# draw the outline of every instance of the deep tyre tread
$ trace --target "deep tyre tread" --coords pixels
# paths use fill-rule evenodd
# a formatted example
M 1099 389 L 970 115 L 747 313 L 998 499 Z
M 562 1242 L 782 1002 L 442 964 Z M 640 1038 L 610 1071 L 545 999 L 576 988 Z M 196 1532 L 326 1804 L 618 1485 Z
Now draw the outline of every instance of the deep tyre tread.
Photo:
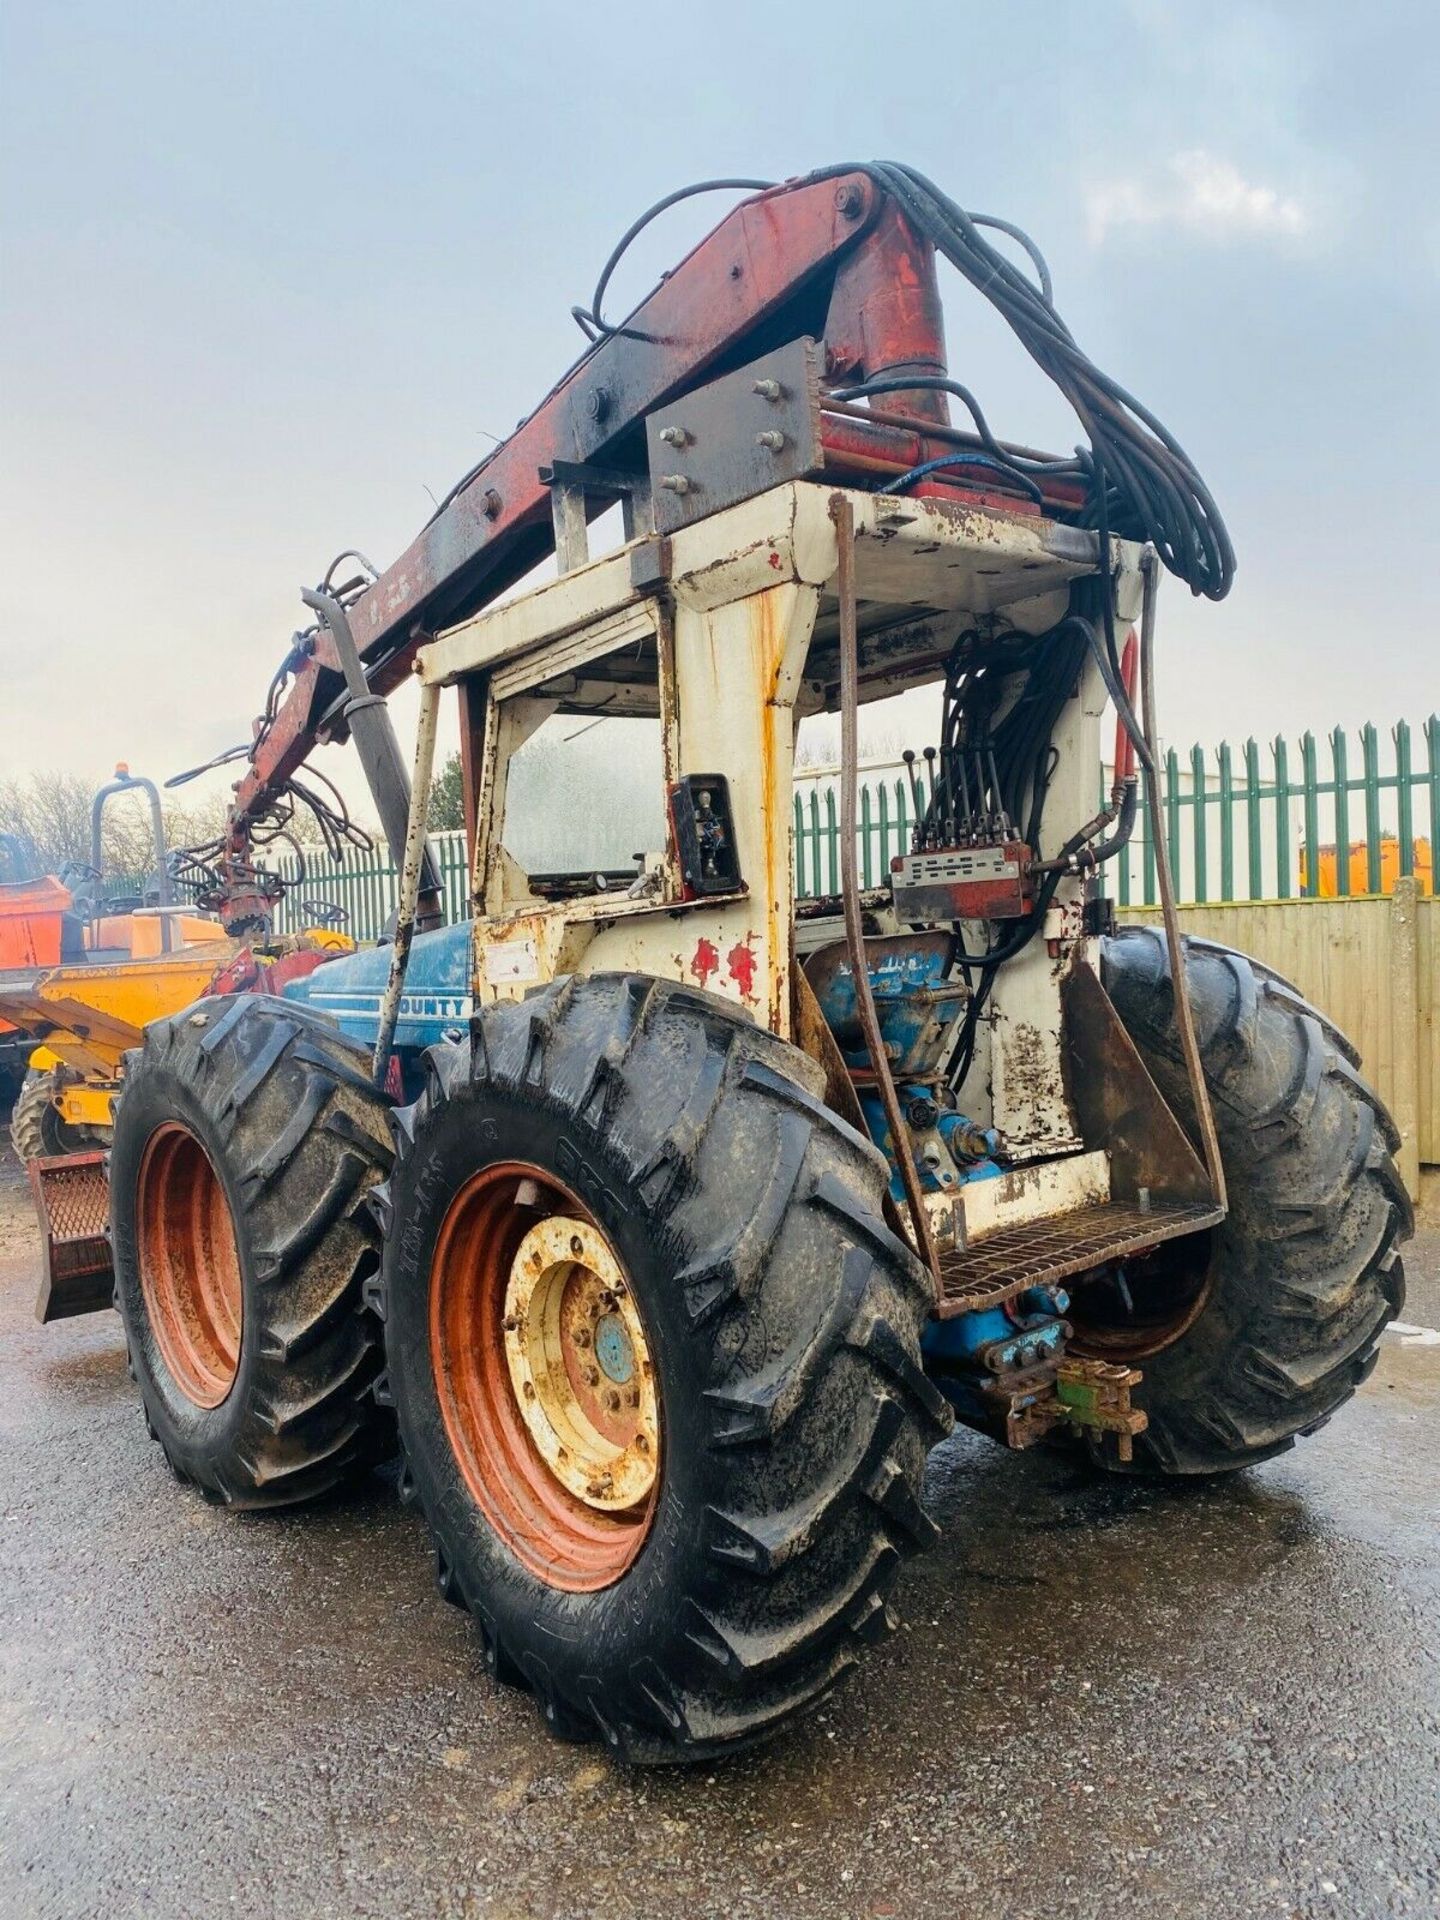
M 129 1055 L 109 1170 L 118 1300 L 148 1426 L 178 1479 L 211 1500 L 250 1509 L 288 1506 L 316 1498 L 393 1450 L 393 1418 L 374 1396 L 383 1356 L 379 1325 L 363 1305 L 363 1287 L 378 1271 L 380 1234 L 365 1201 L 391 1164 L 387 1100 L 369 1081 L 364 1054 L 319 1015 L 281 998 L 251 994 L 207 999 L 147 1029 L 142 1049 Z M 243 1322 L 238 1371 L 229 1395 L 215 1408 L 203 1409 L 183 1394 L 159 1351 L 142 1292 L 136 1231 L 136 1186 L 145 1147 L 157 1126 L 182 1122 L 206 1150 L 228 1200 L 242 1269 Z
M 1359 1077 L 1356 1051 L 1327 1019 L 1274 971 L 1214 942 L 1185 942 L 1188 983 L 1228 1186 L 1229 1213 L 1212 1240 L 1209 1294 L 1195 1322 L 1170 1345 L 1138 1361 L 1145 1378 L 1135 1397 L 1150 1417 L 1129 1471 L 1182 1475 L 1229 1471 L 1268 1459 L 1322 1426 L 1353 1393 L 1374 1366 L 1381 1332 L 1404 1304 L 1404 1275 L 1398 1247 L 1413 1231 L 1412 1210 L 1393 1158 L 1399 1137 L 1377 1094 Z M 1103 981 L 1159 1088 L 1185 1121 L 1194 1114 L 1173 1017 L 1174 996 L 1164 935 L 1149 927 L 1125 929 L 1104 946 Z M 1111 1470 L 1126 1471 L 1111 1449 L 1095 1446 L 1091 1457 Z
M 532 1692 L 547 1727 L 563 1739 L 596 1738 L 632 1762 L 699 1760 L 764 1740 L 825 1694 L 895 1622 L 889 1599 L 901 1563 L 935 1534 L 919 1498 L 925 1457 L 952 1418 L 919 1366 L 919 1332 L 931 1299 L 925 1271 L 881 1218 L 887 1171 L 877 1152 L 821 1102 L 810 1062 L 720 1000 L 677 985 L 617 974 L 559 981 L 523 1002 L 486 1008 L 465 1043 L 432 1049 L 427 1090 L 413 1109 L 395 1114 L 396 1169 L 377 1205 L 392 1221 L 379 1291 L 406 1473 L 432 1530 L 441 1592 L 475 1616 L 489 1671 Z M 530 1160 L 578 1189 L 613 1240 L 642 1308 L 662 1388 L 662 1481 L 655 1519 L 639 1555 L 612 1585 L 590 1593 L 559 1592 L 525 1569 L 486 1523 L 457 1468 L 439 1412 L 428 1342 L 430 1257 L 450 1200 L 474 1171 L 505 1160 Z

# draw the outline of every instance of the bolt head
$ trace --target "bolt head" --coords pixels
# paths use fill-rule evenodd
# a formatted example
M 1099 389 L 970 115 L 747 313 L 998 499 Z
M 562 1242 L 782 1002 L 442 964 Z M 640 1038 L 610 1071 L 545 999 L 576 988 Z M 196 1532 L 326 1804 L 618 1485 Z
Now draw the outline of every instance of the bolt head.
M 503 508 L 503 502 L 502 497 L 497 490 L 492 488 L 486 490 L 482 500 L 482 510 L 485 517 L 492 521 L 498 518 Z
M 621 1404 L 619 1392 L 611 1388 L 604 1396 L 604 1403 L 607 1409 L 612 1412 L 618 1412 Z
M 834 198 L 834 203 L 837 211 L 847 218 L 857 218 L 863 209 L 864 197 L 858 185 L 852 182 L 837 187 Z

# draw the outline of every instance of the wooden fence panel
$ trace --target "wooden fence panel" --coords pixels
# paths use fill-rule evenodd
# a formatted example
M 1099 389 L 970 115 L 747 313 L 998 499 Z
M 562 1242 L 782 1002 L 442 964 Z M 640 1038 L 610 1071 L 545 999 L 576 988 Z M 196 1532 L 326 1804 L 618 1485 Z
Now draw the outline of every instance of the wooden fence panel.
M 1417 896 L 1414 881 L 1404 880 L 1393 898 L 1362 897 L 1180 906 L 1179 913 L 1184 934 L 1213 940 L 1253 955 L 1294 983 L 1300 992 L 1323 1010 L 1360 1052 L 1365 1074 L 1386 1102 L 1402 1134 L 1401 1169 L 1411 1194 L 1419 1193 L 1419 1164 L 1440 1161 L 1440 1021 L 1436 1003 L 1440 996 L 1437 901 Z M 1121 914 L 1129 922 L 1159 924 L 1157 909 L 1136 907 Z

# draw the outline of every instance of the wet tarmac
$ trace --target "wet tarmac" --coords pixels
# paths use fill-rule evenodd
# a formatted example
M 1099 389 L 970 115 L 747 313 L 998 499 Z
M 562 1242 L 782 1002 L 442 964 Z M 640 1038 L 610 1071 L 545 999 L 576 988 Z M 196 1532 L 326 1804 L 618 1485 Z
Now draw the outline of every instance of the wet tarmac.
M 1345 1414 L 1290 1456 L 1225 1483 L 1165 1490 L 1092 1479 L 1046 1453 L 1013 1456 L 960 1436 L 933 1457 L 930 1499 L 945 1537 L 901 1587 L 905 1627 L 816 1718 L 770 1750 L 708 1771 L 638 1774 L 546 1739 L 525 1699 L 489 1686 L 465 1621 L 435 1595 L 422 1528 L 382 1477 L 316 1513 L 248 1518 L 215 1511 L 173 1483 L 145 1431 L 111 1315 L 39 1329 L 31 1318 L 37 1259 L 27 1200 L 12 1161 L 0 1181 L 0 1915 L 182 1917 L 625 1916 L 1005 1916 L 1011 1920 L 1440 1915 L 1440 1337 L 1440 1228 L 1411 1248 L 1410 1334 L 1389 1334 L 1378 1370 Z

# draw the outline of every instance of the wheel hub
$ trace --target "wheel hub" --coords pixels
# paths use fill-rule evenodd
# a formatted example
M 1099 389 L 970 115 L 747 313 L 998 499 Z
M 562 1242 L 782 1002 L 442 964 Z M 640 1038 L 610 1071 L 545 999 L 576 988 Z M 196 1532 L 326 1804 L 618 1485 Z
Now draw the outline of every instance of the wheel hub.
M 524 1235 L 511 1262 L 504 1303 L 504 1351 L 515 1401 L 527 1431 L 548 1468 L 567 1490 L 590 1507 L 606 1513 L 642 1506 L 654 1490 L 659 1448 L 658 1404 L 652 1366 L 641 1319 L 617 1261 L 600 1231 L 582 1218 L 556 1214 L 538 1222 Z

